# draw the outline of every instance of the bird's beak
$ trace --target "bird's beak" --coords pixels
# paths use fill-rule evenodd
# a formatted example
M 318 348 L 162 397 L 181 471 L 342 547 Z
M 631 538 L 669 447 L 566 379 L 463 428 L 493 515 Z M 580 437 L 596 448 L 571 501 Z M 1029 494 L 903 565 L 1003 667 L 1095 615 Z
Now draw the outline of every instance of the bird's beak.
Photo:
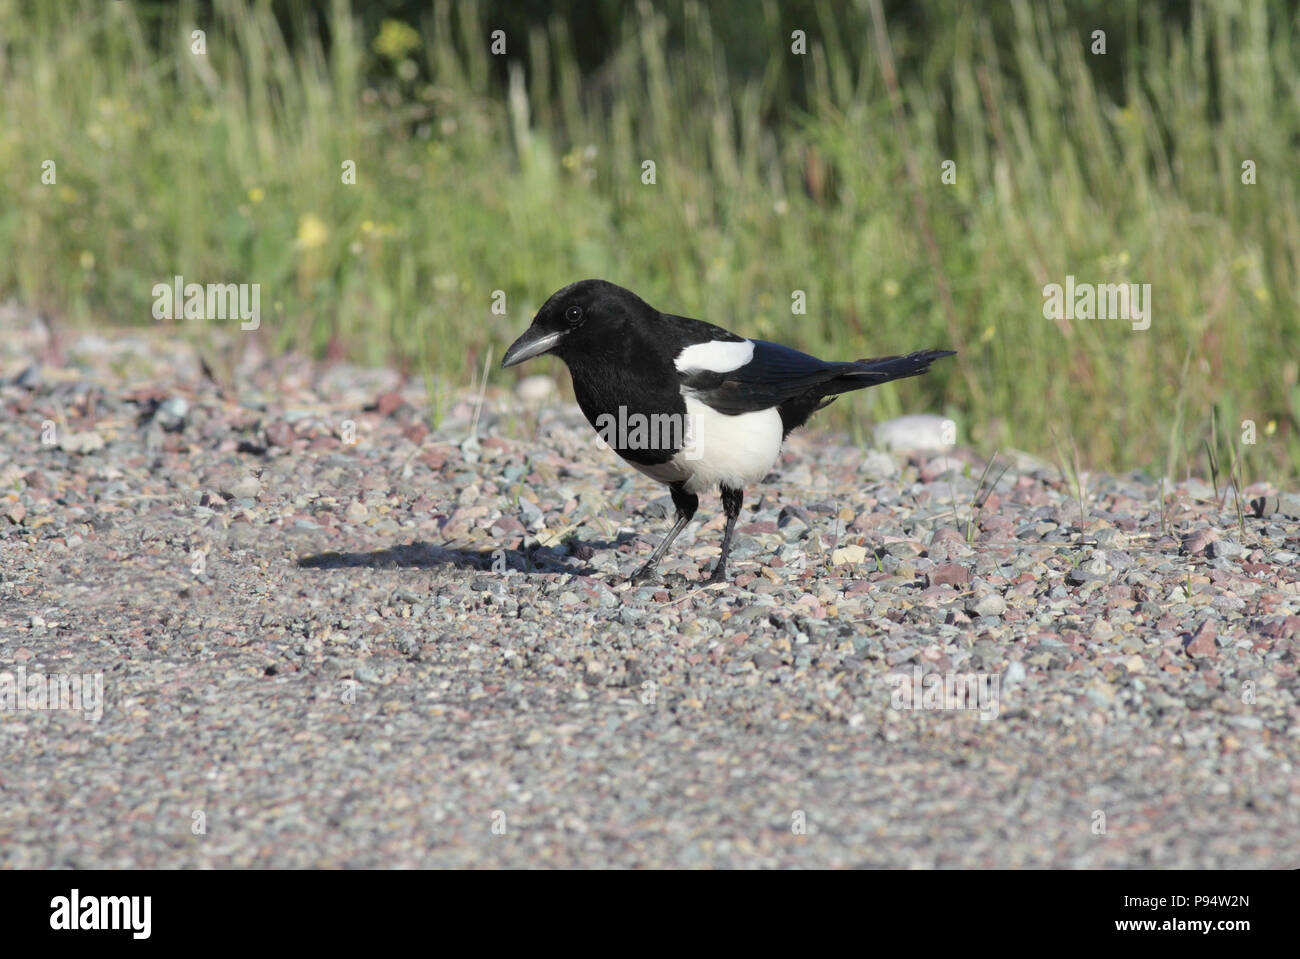
M 556 346 L 563 335 L 563 332 L 546 332 L 530 326 L 506 351 L 501 364 L 502 370 L 548 352 Z

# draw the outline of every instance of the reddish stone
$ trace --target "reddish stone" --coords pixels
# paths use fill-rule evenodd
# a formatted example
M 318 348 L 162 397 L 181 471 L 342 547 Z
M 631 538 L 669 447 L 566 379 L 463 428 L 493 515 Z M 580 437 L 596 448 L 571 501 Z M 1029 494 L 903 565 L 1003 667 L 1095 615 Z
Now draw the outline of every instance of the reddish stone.
M 1258 631 L 1263 635 L 1272 638 L 1286 638 L 1300 633 L 1300 615 L 1293 615 L 1282 619 L 1273 620 L 1262 625 Z
M 1219 538 L 1218 532 L 1211 528 L 1205 528 L 1192 533 L 1183 540 L 1182 551 L 1189 555 L 1194 555 L 1202 552 L 1213 542 Z
M 850 525 L 850 529 L 856 532 L 864 532 L 884 525 L 892 518 L 888 512 L 871 513 L 863 512 L 858 514 Z
M 385 417 L 389 416 L 403 404 L 403 398 L 400 393 L 392 392 L 379 394 L 375 401 L 375 407 L 381 417 Z
M 944 527 L 935 531 L 931 537 L 929 544 L 931 549 L 944 545 L 962 547 L 967 545 L 963 536 L 956 530 L 950 527 Z
M 928 573 L 927 580 L 929 586 L 942 585 L 961 586 L 970 582 L 970 571 L 960 564 L 948 563 L 936 567 Z
M 267 442 L 271 445 L 285 447 L 291 445 L 295 437 L 292 427 L 286 422 L 282 420 L 275 420 L 266 427 Z
M 1217 655 L 1217 645 L 1215 641 L 1216 629 L 1213 620 L 1207 619 L 1199 626 L 1186 646 L 1186 651 L 1191 655 L 1201 655 L 1208 656 Z

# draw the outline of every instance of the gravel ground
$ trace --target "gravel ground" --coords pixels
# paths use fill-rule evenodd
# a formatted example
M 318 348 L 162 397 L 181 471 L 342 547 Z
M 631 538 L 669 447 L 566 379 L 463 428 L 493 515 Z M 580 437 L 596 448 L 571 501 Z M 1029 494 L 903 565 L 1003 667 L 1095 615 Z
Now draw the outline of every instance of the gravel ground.
M 1300 631 L 1300 497 L 1262 485 L 1248 489 L 1244 537 L 1232 501 L 1194 479 L 1173 488 L 1163 521 L 1155 488 L 1146 478 L 1088 475 L 1085 509 L 1051 466 L 1020 455 L 974 515 L 982 463 L 970 451 L 904 456 L 861 450 L 814 431 L 795 435 L 769 483 L 747 495 L 729 585 L 702 586 L 719 545 L 722 516 L 713 496 L 646 587 L 623 581 L 669 527 L 665 491 L 601 450 L 576 408 L 546 397 L 545 381 L 487 394 L 476 425 L 474 396 L 456 399 L 436 432 L 426 428 L 424 391 L 392 372 L 260 356 L 251 337 L 224 390 L 205 376 L 185 339 L 137 331 L 51 337 L 12 306 L 0 312 L 0 864 L 9 867 L 1296 867 L 1300 845 L 1296 647 Z M 13 691 L 21 677 L 99 676 L 104 698 L 57 710 Z M 971 676 L 983 697 L 972 704 L 933 695 L 936 679 Z

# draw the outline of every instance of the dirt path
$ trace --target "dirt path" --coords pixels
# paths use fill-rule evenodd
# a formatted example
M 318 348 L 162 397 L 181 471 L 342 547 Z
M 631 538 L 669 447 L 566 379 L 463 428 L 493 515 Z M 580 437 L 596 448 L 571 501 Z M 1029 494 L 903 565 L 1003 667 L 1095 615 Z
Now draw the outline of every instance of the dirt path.
M 390 372 L 248 358 L 225 395 L 203 377 L 188 346 L 135 332 L 74 336 L 58 350 L 11 308 L 0 314 L 0 749 L 0 866 L 1111 866 L 1295 868 L 1300 842 L 1296 645 L 1300 634 L 1300 498 L 1261 486 L 1245 533 L 1204 483 L 1181 484 L 1162 524 L 1154 488 L 1137 478 L 1090 477 L 1086 515 L 1052 468 L 1028 461 L 1008 471 L 965 536 L 982 464 L 962 476 L 967 455 L 891 459 L 812 434 L 795 437 L 773 480 L 745 504 L 732 584 L 702 589 L 698 573 L 715 559 L 722 521 L 711 499 L 663 567 L 663 583 L 633 589 L 622 581 L 668 527 L 661 488 L 617 464 L 570 406 L 523 411 L 513 396 L 489 394 L 472 444 L 473 397 L 457 403 L 436 434 L 421 424 L 425 398 Z M 63 678 L 85 683 L 80 708 L 53 709 L 17 682 Z M 946 678 L 977 696 L 948 710 L 932 685 Z

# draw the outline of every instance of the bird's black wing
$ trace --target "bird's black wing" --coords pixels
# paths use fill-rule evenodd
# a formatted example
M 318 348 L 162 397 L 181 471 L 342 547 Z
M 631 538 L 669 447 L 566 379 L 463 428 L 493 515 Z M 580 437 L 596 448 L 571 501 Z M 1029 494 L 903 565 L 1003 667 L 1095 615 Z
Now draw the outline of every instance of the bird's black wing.
M 683 376 L 682 385 L 684 391 L 719 412 L 732 415 L 776 407 L 791 400 L 830 396 L 926 372 L 931 361 L 942 356 L 952 355 L 951 351 L 922 351 L 902 356 L 891 356 L 847 362 L 828 362 L 776 343 L 754 339 L 755 350 L 751 361 L 731 372 L 693 371 Z
M 814 391 L 831 380 L 852 369 L 853 364 L 826 362 L 786 346 L 754 339 L 754 354 L 749 362 L 735 370 L 720 372 L 705 370 L 693 371 L 683 377 L 683 391 L 721 413 L 733 415 L 775 407 L 790 399 Z
M 659 315 L 658 325 L 652 330 L 655 338 L 671 340 L 674 345 L 680 346 L 697 344 L 707 342 L 744 342 L 745 338 L 719 326 L 689 317 L 664 313 Z

